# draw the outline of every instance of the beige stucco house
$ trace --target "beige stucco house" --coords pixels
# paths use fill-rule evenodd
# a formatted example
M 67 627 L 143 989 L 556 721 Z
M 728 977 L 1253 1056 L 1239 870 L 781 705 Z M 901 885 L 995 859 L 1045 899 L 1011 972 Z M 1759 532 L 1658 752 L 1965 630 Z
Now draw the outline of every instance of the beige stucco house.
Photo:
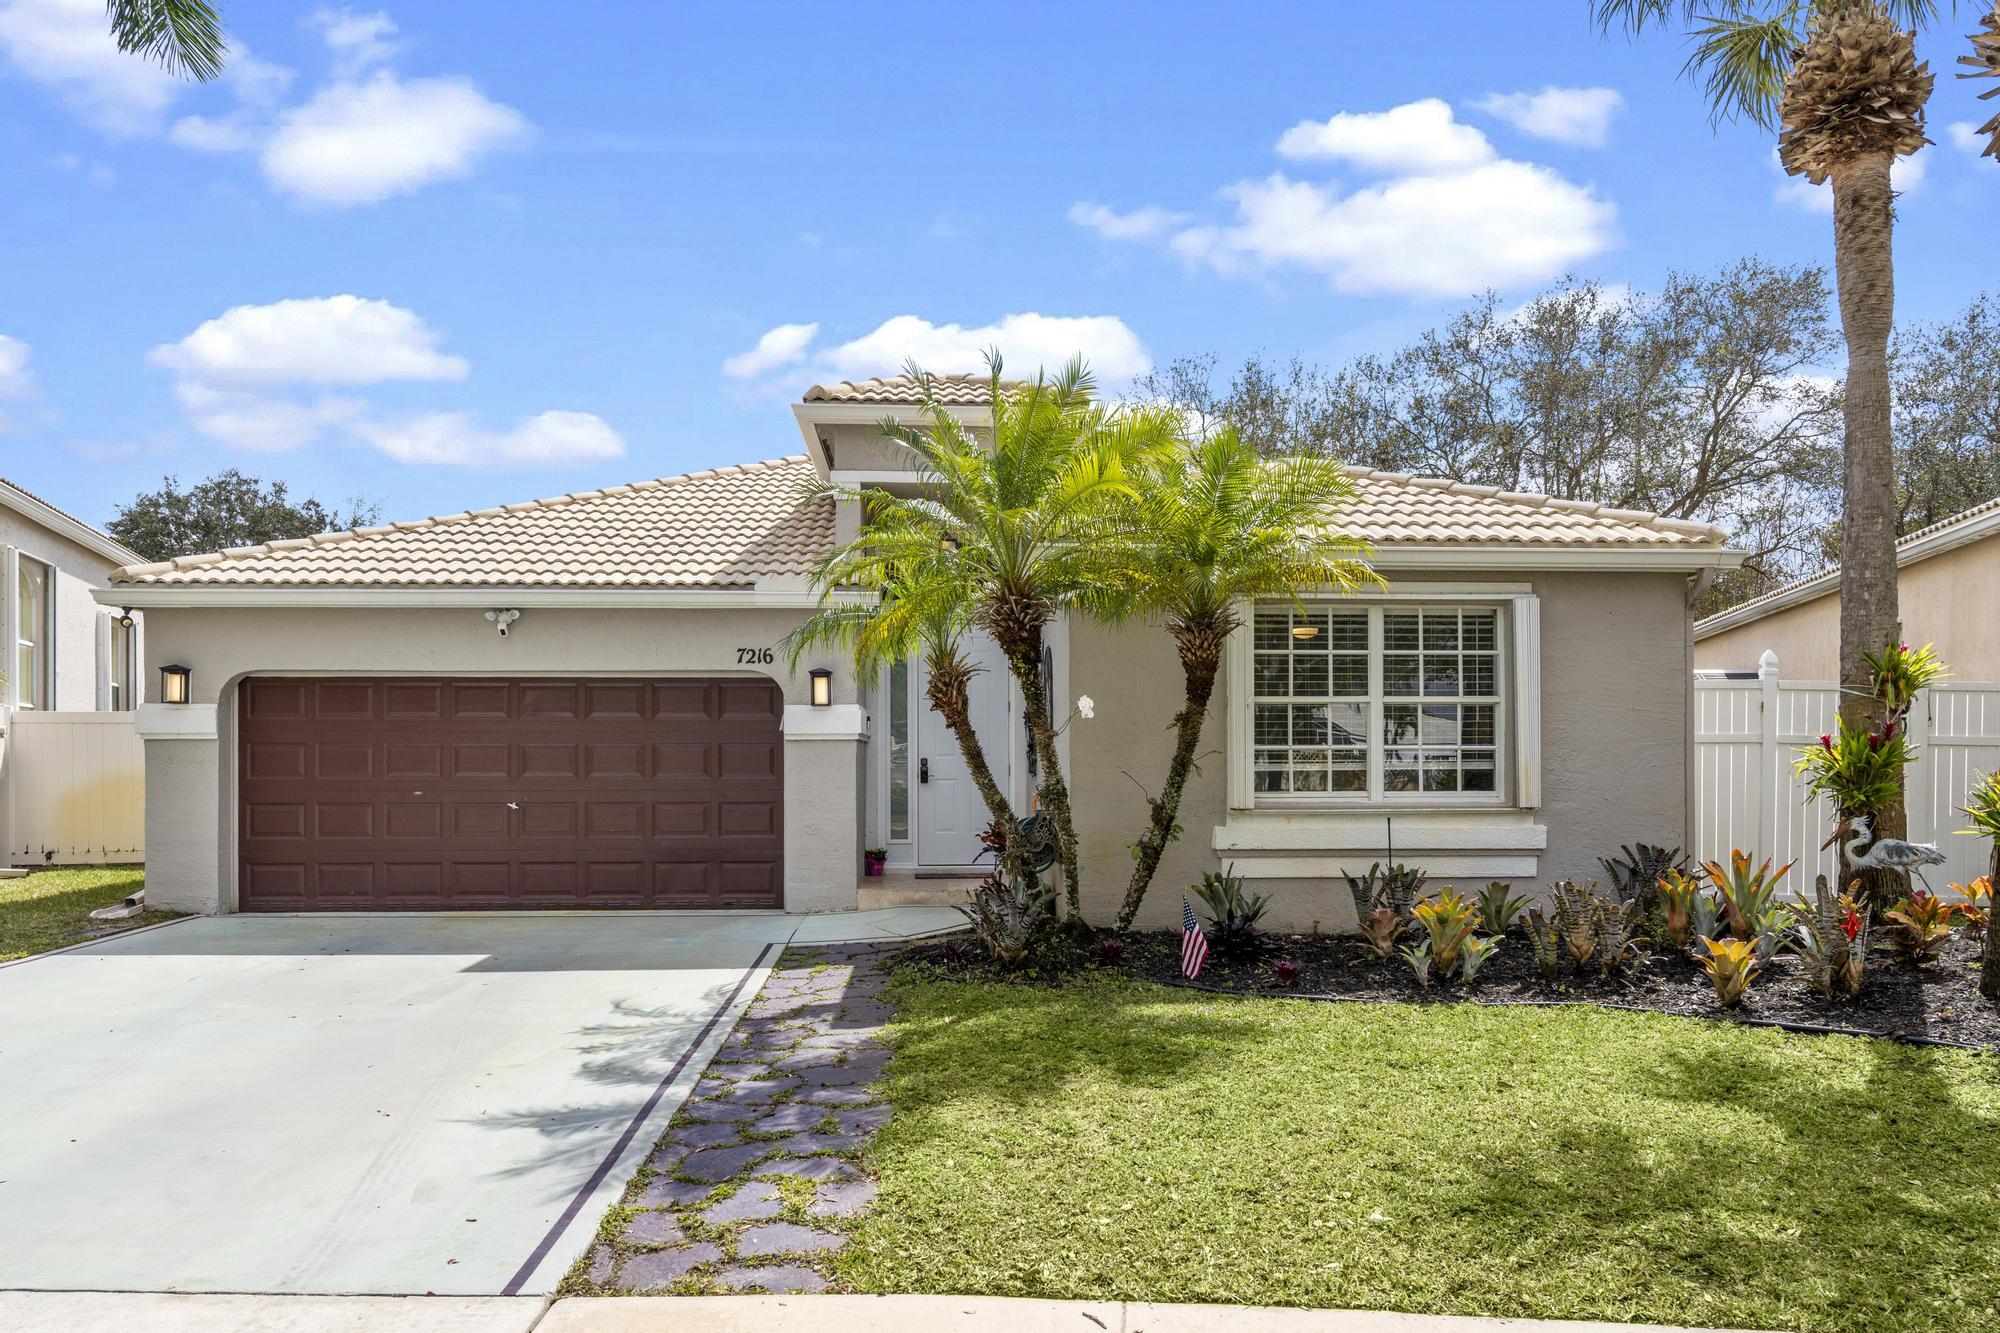
M 1959 681 L 2000 682 L 2000 617 L 1992 613 L 2000 594 L 2000 497 L 1902 538 L 1897 545 L 1899 607 L 1904 641 L 1933 644 Z M 1702 620 L 1696 626 L 1695 658 L 1698 669 L 1754 670 L 1765 652 L 1772 652 L 1786 677 L 1830 682 L 1838 677 L 1839 629 L 1839 569 L 1835 567 L 1796 581 Z
M 35 748 L 21 743 L 21 729 L 59 714 L 75 727 L 94 722 L 120 728 L 141 694 L 139 617 L 93 599 L 113 571 L 139 558 L 105 533 L 0 478 L 0 632 L 9 648 L 0 664 L 0 844 L 0 867 L 39 865 L 49 861 L 136 860 L 136 839 L 104 838 L 116 820 L 46 818 L 49 798 L 68 799 L 96 780 L 98 759 L 117 745 L 108 734 L 103 745 L 81 743 L 79 756 L 28 758 Z M 123 800 L 139 801 L 136 782 L 119 784 Z M 103 789 L 77 798 L 112 800 L 115 793 Z M 57 834 L 59 828 L 78 831 L 74 840 Z
M 149 668 L 190 667 L 190 702 L 142 707 L 148 774 L 149 894 L 155 904 L 200 911 L 422 908 L 851 908 L 892 890 L 904 901 L 942 894 L 976 864 L 983 809 L 911 663 L 864 687 L 838 653 L 809 654 L 792 670 L 780 641 L 817 605 L 808 580 L 817 556 L 859 523 L 850 507 L 800 501 L 811 477 L 890 489 L 919 484 L 903 449 L 879 438 L 883 417 L 916 417 L 913 385 L 893 378 L 813 388 L 792 410 L 804 454 L 526 503 L 121 570 L 101 599 L 147 609 Z M 1450 483 L 1358 470 L 1359 500 L 1340 521 L 1375 545 L 1386 592 L 1255 607 L 1230 648 L 1224 682 L 1148 919 L 1171 920 L 1183 885 L 1227 861 L 1273 895 L 1277 924 L 1339 928 L 1353 915 L 1338 874 L 1391 854 L 1464 884 L 1595 874 L 1597 856 L 1637 839 L 1681 844 L 1688 818 L 1692 597 L 1739 559 L 1710 526 Z M 1100 919 L 1112 913 L 1181 693 L 1177 661 L 1160 631 L 1061 620 L 1048 636 L 1053 697 L 1096 701 L 1063 735 L 1086 867 L 1085 904 Z M 974 705 L 989 755 L 1023 809 L 1033 788 L 1019 705 L 1001 663 L 989 660 Z M 991 419 L 981 380 L 947 385 L 969 426 Z M 890 879 L 861 880 L 863 849 L 887 848 Z

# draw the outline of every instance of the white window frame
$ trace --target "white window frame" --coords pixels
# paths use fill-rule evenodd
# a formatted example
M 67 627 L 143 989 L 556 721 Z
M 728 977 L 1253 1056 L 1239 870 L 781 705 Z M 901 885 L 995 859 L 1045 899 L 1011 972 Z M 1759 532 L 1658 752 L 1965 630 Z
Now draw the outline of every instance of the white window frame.
M 119 613 L 115 612 L 102 617 L 106 627 L 104 645 L 105 677 L 104 695 L 106 711 L 133 711 L 138 704 L 138 626 L 136 620 L 129 629 L 119 625 Z M 118 697 L 118 667 L 124 667 L 124 697 Z M 119 651 L 121 632 L 123 637 L 123 652 Z
M 57 625 L 57 572 L 54 564 L 23 551 L 16 551 L 8 591 L 14 609 L 10 619 L 12 645 L 7 664 L 7 673 L 11 681 L 15 707 L 25 711 L 55 711 L 58 699 L 56 645 Z M 29 562 L 44 570 L 42 619 L 35 640 L 27 638 L 26 608 L 21 593 L 21 579 L 24 568 Z M 21 649 L 32 645 L 41 666 L 40 673 L 20 671 Z M 36 697 L 36 674 L 46 687 L 44 697 Z
M 1308 607 L 1369 610 L 1368 790 L 1355 793 L 1259 793 L 1255 791 L 1254 604 L 1239 606 L 1241 625 L 1227 644 L 1225 678 L 1229 709 L 1229 808 L 1297 813 L 1316 810 L 1331 812 L 1440 810 L 1444 811 L 1519 810 L 1538 808 L 1541 801 L 1540 746 L 1540 601 L 1526 585 L 1475 584 L 1410 585 L 1381 594 L 1310 596 L 1300 599 Z M 1388 609 L 1426 609 L 1497 609 L 1496 791 L 1491 793 L 1385 792 L 1382 788 L 1382 613 Z

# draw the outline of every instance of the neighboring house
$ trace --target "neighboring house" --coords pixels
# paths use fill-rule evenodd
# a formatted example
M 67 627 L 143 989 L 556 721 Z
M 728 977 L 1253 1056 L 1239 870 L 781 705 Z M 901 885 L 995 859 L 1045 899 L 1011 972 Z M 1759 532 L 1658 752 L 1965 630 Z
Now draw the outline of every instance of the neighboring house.
M 884 416 L 916 419 L 915 387 L 898 377 L 813 389 L 792 409 L 807 454 L 628 486 L 124 569 L 100 600 L 147 608 L 149 667 L 191 667 L 190 704 L 143 707 L 148 773 L 149 895 L 155 905 L 193 910 L 856 907 L 863 848 L 884 845 L 909 896 L 975 865 L 984 812 L 912 663 L 864 688 L 838 651 L 812 652 L 791 669 L 782 640 L 817 605 L 808 578 L 822 552 L 858 528 L 853 505 L 800 501 L 813 477 L 888 488 L 918 486 L 909 454 L 878 435 Z M 1637 840 L 1683 845 L 1688 820 L 1692 597 L 1739 558 L 1708 525 L 1363 470 L 1343 526 L 1375 543 L 1386 593 L 1256 607 L 1232 646 L 1200 762 L 1145 919 L 1174 920 L 1182 885 L 1227 862 L 1274 895 L 1273 925 L 1339 927 L 1353 912 L 1337 875 L 1390 855 L 1464 884 L 1597 874 L 1597 857 Z M 1093 916 L 1113 912 L 1182 694 L 1178 662 L 1162 631 L 1061 621 L 1050 629 L 1048 665 L 1060 716 L 1081 693 L 1095 696 L 1095 717 L 1072 720 L 1064 737 Z M 1017 698 L 990 648 L 974 702 L 989 756 L 1023 810 L 1034 787 Z M 983 380 L 944 384 L 975 431 L 990 422 Z
M 1899 608 L 1903 640 L 1913 644 L 1932 643 L 1959 681 L 2000 682 L 2000 617 L 1991 612 L 2000 593 L 2000 497 L 1902 538 L 1897 544 Z M 1833 682 L 1839 673 L 1839 568 L 1834 567 L 1756 597 L 1696 623 L 1696 668 L 1755 670 L 1764 652 L 1773 651 L 1785 678 Z
M 137 555 L 101 531 L 0 478 L 0 632 L 8 646 L 0 672 L 0 867 L 60 861 L 137 859 L 136 820 L 122 820 L 134 836 L 118 837 L 119 818 L 81 808 L 120 800 L 135 806 L 139 800 L 136 768 L 119 776 L 118 754 L 132 752 L 126 716 L 140 702 L 142 652 L 138 619 L 93 599 L 113 570 L 138 560 Z M 90 732 L 86 742 L 50 733 L 40 749 L 23 737 L 23 729 L 59 713 L 65 726 L 112 726 L 116 732 Z

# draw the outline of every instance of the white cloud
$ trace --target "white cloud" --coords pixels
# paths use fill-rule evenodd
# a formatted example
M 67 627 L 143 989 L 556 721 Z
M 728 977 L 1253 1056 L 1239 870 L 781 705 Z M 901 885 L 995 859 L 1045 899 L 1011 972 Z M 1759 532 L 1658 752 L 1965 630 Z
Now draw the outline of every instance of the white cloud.
M 984 371 L 986 349 L 998 347 L 1010 375 L 1030 375 L 1040 367 L 1052 372 L 1080 353 L 1101 380 L 1116 382 L 1144 373 L 1153 363 L 1135 333 L 1117 316 L 1056 316 L 1026 312 L 1010 314 L 986 325 L 935 324 L 917 315 L 900 315 L 884 321 L 869 333 L 824 351 L 820 358 L 833 372 L 852 378 L 898 373 L 908 360 L 938 374 Z
M 112 35 L 103 0 L 14 0 L 0 9 L 0 53 L 21 75 L 50 88 L 77 114 L 109 137 L 126 138 L 153 133 L 181 88 L 174 76 L 157 63 L 119 49 Z
M 1984 153 L 1990 141 L 1987 135 L 1981 133 L 1978 126 L 1970 121 L 1956 121 L 1947 125 L 1946 130 L 1947 136 L 1952 145 L 1976 157 Z
M 339 206 L 365 204 L 413 191 L 436 180 L 467 176 L 478 158 L 518 138 L 527 130 L 527 122 L 516 110 L 488 99 L 468 79 L 452 78 L 402 80 L 389 71 L 378 71 L 366 83 L 336 83 L 321 90 L 309 101 L 284 113 L 262 152 L 261 165 L 272 185 L 304 202 Z
M 356 385 L 395 380 L 410 381 L 462 380 L 470 369 L 464 359 L 437 351 L 439 335 L 412 311 L 382 301 L 341 294 L 333 297 L 283 300 L 266 305 L 239 305 L 207 321 L 178 342 L 154 348 L 148 358 L 190 380 L 241 384 L 311 383 Z
M 1081 201 L 1072 205 L 1068 213 L 1070 222 L 1092 229 L 1106 240 L 1144 240 L 1158 237 L 1187 220 L 1186 215 L 1155 207 L 1145 207 L 1121 213 L 1106 205 L 1090 201 Z
M 1814 185 L 1806 177 L 1785 175 L 1772 194 L 1775 201 L 1798 206 L 1812 212 L 1830 214 L 1834 211 L 1831 182 Z M 1891 185 L 1893 190 L 1902 194 L 1914 193 L 1920 189 L 1927 173 L 1928 160 L 1919 154 L 1895 159 L 1891 166 Z M 1771 158 L 1774 166 L 1782 174 L 1783 168 L 1775 148 Z
M 819 327 L 818 323 L 790 323 L 776 326 L 762 335 L 751 349 L 728 358 L 723 363 L 723 373 L 731 379 L 753 379 L 779 367 L 795 363 L 803 359 Z
M 1492 94 L 1473 105 L 1532 136 L 1573 146 L 1596 147 L 1605 144 L 1611 119 L 1622 106 L 1624 98 L 1617 90 L 1603 87 L 1567 88 L 1550 86 L 1533 93 Z
M 0 333 L 0 399 L 26 397 L 34 388 L 33 379 L 27 368 L 30 351 L 29 344 Z
M 1342 195 L 1335 188 L 1274 175 L 1265 180 L 1240 182 L 1223 193 L 1237 208 L 1233 223 L 1188 228 L 1173 236 L 1170 247 L 1184 258 L 1230 275 L 1289 266 L 1320 272 L 1342 291 L 1451 297 L 1546 280 L 1609 247 L 1614 237 L 1615 208 L 1588 187 L 1574 184 L 1546 167 L 1501 159 L 1457 174 L 1410 176 Z
M 1296 160 L 1331 159 L 1346 161 L 1367 169 L 1396 174 L 1458 171 L 1483 164 L 1495 157 L 1491 144 L 1479 129 L 1456 122 L 1451 107 L 1441 99 L 1428 98 L 1397 106 L 1385 112 L 1336 114 L 1324 122 L 1304 121 L 1285 131 L 1275 146 L 1281 156 Z
M 219 389 L 199 382 L 183 381 L 175 385 L 175 393 L 190 423 L 203 434 L 229 446 L 252 451 L 279 451 L 297 448 L 320 441 L 337 428 L 354 423 L 366 406 L 353 398 L 325 396 L 306 402 L 234 389 Z
M 318 10 L 309 16 L 309 23 L 320 30 L 323 39 L 335 58 L 336 73 L 344 79 L 393 57 L 403 45 L 394 38 L 399 28 L 385 12 L 358 13 L 348 8 Z
M 478 426 L 466 412 L 430 413 L 396 422 L 363 424 L 358 433 L 389 457 L 403 463 L 514 466 L 558 465 L 622 457 L 626 447 L 620 435 L 598 416 L 589 412 L 555 410 L 540 413 L 501 433 Z

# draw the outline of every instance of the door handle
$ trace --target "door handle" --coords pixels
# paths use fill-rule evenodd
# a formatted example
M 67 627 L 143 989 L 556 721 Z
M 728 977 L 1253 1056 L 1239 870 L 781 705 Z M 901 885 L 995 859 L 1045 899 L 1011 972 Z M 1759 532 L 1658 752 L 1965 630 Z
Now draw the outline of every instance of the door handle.
M 920 784 L 928 784 L 930 780 L 930 774 L 928 758 L 920 758 L 919 777 Z

